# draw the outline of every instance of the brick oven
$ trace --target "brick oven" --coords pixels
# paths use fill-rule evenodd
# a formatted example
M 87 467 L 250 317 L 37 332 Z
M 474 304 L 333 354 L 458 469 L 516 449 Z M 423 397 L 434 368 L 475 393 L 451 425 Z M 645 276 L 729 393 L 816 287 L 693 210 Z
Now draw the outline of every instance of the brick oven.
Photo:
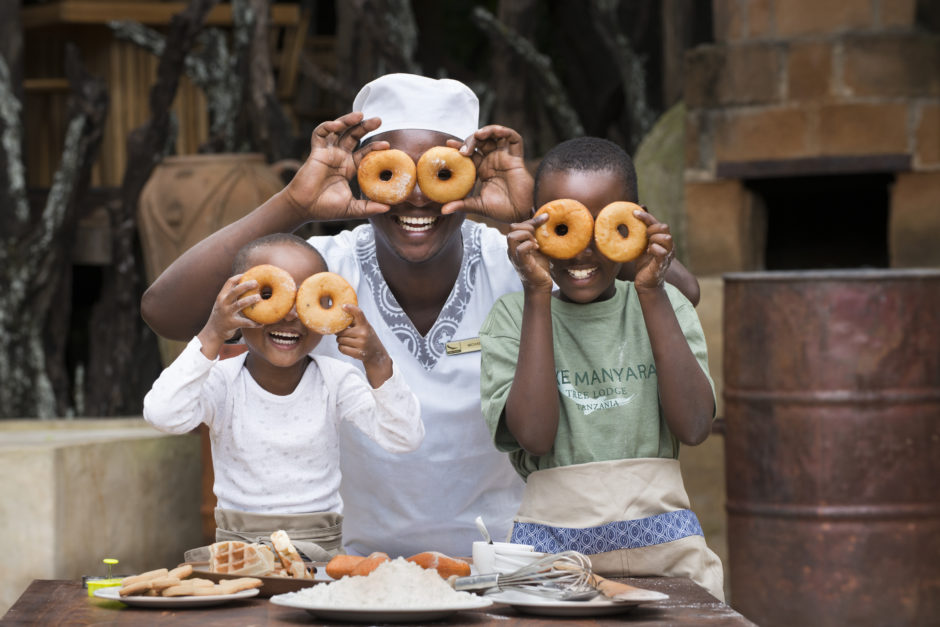
M 716 384 L 719 419 L 724 415 L 723 334 L 725 272 L 940 268 L 940 2 L 928 0 L 712 0 L 714 42 L 690 49 L 684 58 L 685 150 L 684 191 L 684 260 L 703 285 L 698 311 L 708 340 L 710 369 Z M 726 590 L 735 605 L 735 589 L 729 589 L 729 561 L 723 536 L 728 526 L 722 494 L 724 478 L 714 464 L 726 447 L 721 419 L 708 450 L 684 452 L 703 470 L 692 502 L 726 567 Z
M 707 276 L 732 271 L 860 267 L 891 268 L 940 266 L 940 22 L 935 2 L 912 0 L 713 0 L 714 43 L 693 48 L 685 58 L 686 150 L 685 201 L 689 266 L 698 276 Z

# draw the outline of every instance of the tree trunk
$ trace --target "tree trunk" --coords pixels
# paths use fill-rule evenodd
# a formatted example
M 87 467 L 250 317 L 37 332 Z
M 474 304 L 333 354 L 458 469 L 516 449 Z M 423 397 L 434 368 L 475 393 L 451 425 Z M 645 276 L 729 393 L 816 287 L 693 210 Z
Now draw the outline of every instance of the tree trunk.
M 60 386 L 68 377 L 63 371 L 61 339 L 67 332 L 69 291 L 61 288 L 69 283 L 71 233 L 74 228 L 77 199 L 86 189 L 91 165 L 97 153 L 107 109 L 107 88 L 104 82 L 88 75 L 81 66 L 77 50 L 69 44 L 66 49 L 66 71 L 71 83 L 70 110 L 62 158 L 41 212 L 28 211 L 24 217 L 17 211 L 3 223 L 16 227 L 5 231 L 0 246 L 0 282 L 9 287 L 0 294 L 0 392 L 0 417 L 29 417 L 50 418 L 63 414 L 68 392 L 53 385 L 53 378 Z M 0 101 L 5 112 L 19 104 L 12 91 L 5 63 L 0 68 Z M 15 186 L 7 191 L 14 207 L 29 207 L 25 192 Z M 4 142 L 6 165 L 22 167 L 21 156 L 10 150 L 18 141 Z M 5 114 L 3 122 L 5 134 L 20 122 L 15 117 Z M 45 333 L 50 331 L 60 336 L 45 342 Z M 50 354 L 59 363 L 50 363 Z
M 521 133 L 524 138 L 535 138 L 536 128 L 527 112 L 526 94 L 529 90 L 526 65 L 518 55 L 513 54 L 512 49 L 505 41 L 495 40 L 491 62 L 492 76 L 492 88 L 495 95 L 495 100 L 492 121 L 509 127 Z M 534 40 L 538 2 L 534 0 L 500 0 L 496 18 L 521 37 L 530 41 Z
M 89 364 L 87 406 L 90 414 L 105 416 L 140 413 L 144 395 L 153 381 L 153 369 L 160 369 L 154 334 L 142 323 L 139 307 L 144 281 L 136 218 L 138 199 L 155 166 L 165 155 L 172 126 L 170 108 L 175 97 L 186 57 L 192 48 L 209 12 L 218 0 L 191 0 L 186 9 L 173 17 L 169 26 L 166 44 L 157 69 L 157 80 L 150 92 L 151 120 L 130 132 L 127 142 L 127 164 L 122 184 L 119 205 L 112 216 L 113 263 L 106 268 L 102 294 L 92 313 L 91 336 L 96 339 Z

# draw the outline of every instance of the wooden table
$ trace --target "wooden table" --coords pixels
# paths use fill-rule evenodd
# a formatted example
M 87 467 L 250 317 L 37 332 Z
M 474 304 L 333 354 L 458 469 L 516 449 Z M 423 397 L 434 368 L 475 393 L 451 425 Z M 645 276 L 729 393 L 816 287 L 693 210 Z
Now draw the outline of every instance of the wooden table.
M 223 605 L 202 608 L 178 609 L 152 609 L 128 607 L 118 602 L 89 597 L 79 581 L 59 580 L 34 580 L 1 620 L 2 625 L 125 625 L 129 626 L 150 625 L 197 626 L 211 625 L 239 627 L 249 625 L 321 625 L 325 623 L 305 611 L 274 605 L 266 599 L 250 599 L 233 601 Z M 459 612 L 448 619 L 433 624 L 464 625 L 499 625 L 503 627 L 535 627 L 551 622 L 561 621 L 572 627 L 610 625 L 628 623 L 638 625 L 669 625 L 750 626 L 754 624 L 727 605 L 718 601 L 690 580 L 681 578 L 621 579 L 633 585 L 664 592 L 671 596 L 668 600 L 640 605 L 623 614 L 583 618 L 552 618 L 522 614 L 508 606 L 498 604 L 482 609 Z M 352 623 L 334 623 L 347 626 Z

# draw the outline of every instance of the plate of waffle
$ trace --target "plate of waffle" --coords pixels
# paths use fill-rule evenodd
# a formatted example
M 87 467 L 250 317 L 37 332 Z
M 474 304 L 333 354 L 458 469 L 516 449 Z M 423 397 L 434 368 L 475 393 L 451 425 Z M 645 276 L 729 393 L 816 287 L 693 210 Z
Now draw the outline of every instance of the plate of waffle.
M 317 570 L 312 579 L 299 579 L 276 575 L 255 577 L 262 581 L 262 585 L 259 589 L 259 596 L 265 598 L 288 592 L 292 592 L 315 585 L 332 581 L 330 577 L 324 573 L 322 574 L 325 563 L 308 563 Z M 243 576 L 239 574 L 212 572 L 208 568 L 208 562 L 192 562 L 194 575 L 218 582 L 228 579 L 237 579 Z
M 253 577 L 262 580 L 259 596 L 264 597 L 295 591 L 332 580 L 325 572 L 322 564 L 304 561 L 284 531 L 278 531 L 271 535 L 271 545 L 231 540 L 217 542 L 209 546 L 209 562 L 188 562 L 198 576 L 217 582 L 244 577 Z

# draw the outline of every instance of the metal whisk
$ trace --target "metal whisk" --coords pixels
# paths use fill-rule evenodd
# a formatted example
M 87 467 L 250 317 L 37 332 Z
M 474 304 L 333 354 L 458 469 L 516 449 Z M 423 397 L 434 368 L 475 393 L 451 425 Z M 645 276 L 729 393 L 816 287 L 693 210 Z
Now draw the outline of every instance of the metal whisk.
M 584 555 L 575 551 L 566 551 L 555 554 L 549 554 L 510 573 L 495 573 L 452 578 L 451 583 L 456 590 L 471 591 L 487 590 L 493 588 L 501 590 L 520 590 L 530 593 L 562 600 L 584 599 L 595 596 L 599 592 L 591 583 L 592 570 L 589 559 Z

